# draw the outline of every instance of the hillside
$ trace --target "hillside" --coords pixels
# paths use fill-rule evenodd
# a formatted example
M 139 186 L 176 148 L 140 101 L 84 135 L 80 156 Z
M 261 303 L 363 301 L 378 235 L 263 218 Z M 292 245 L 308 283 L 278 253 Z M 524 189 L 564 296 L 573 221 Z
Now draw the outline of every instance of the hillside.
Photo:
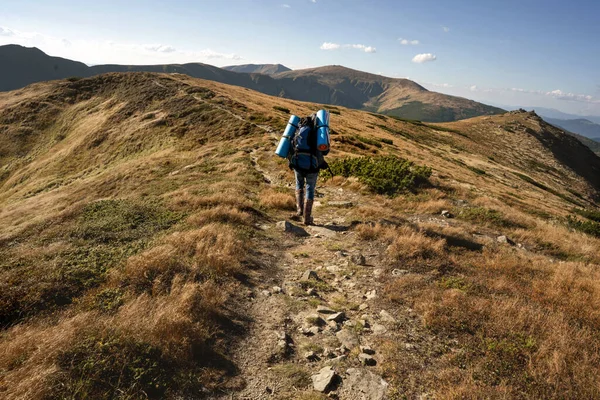
M 290 71 L 292 70 L 284 65 L 278 64 L 246 64 L 244 65 L 225 66 L 221 68 L 229 71 L 243 73 L 255 73 L 268 75 L 272 75 L 283 72 Z
M 152 72 L 181 73 L 197 78 L 213 80 L 218 82 L 240 86 L 267 94 L 296 100 L 335 105 L 387 114 L 404 118 L 435 122 L 452 121 L 482 115 L 498 114 L 504 110 L 465 99 L 429 91 L 414 82 L 404 79 L 394 79 L 337 66 L 331 66 L 302 70 L 289 71 L 270 75 L 252 73 L 234 72 L 201 63 L 192 63 L 180 65 L 149 65 L 143 66 L 101 65 L 80 69 L 76 75 L 68 68 L 57 69 L 54 79 L 67 78 L 72 76 L 87 77 L 110 72 Z M 22 87 L 27 84 L 47 80 L 39 78 L 46 75 L 30 72 L 37 67 L 29 62 L 33 55 L 44 58 L 38 65 L 55 65 L 54 60 L 37 49 L 20 48 L 18 57 L 12 56 L 12 47 L 0 46 L 0 55 L 7 53 L 4 57 L 11 57 L 13 67 L 7 68 L 0 64 L 0 80 L 5 87 L 14 89 Z
M 0 46 L 0 91 L 8 91 L 21 88 L 35 82 L 62 79 L 73 76 L 87 76 L 87 72 L 88 68 L 85 64 L 57 57 L 50 57 L 37 48 L 26 48 L 16 45 L 7 45 L 5 46 Z
M 317 100 L 325 103 L 372 111 L 409 119 L 437 122 L 451 121 L 483 115 L 500 114 L 503 110 L 462 98 L 429 91 L 411 80 L 389 78 L 354 70 L 340 66 L 329 66 L 317 68 L 290 71 L 275 75 L 276 79 L 290 79 L 294 81 L 301 80 L 309 87 L 317 84 L 321 84 L 333 89 L 328 101 Z
M 273 152 L 290 113 L 307 116 L 321 104 L 293 101 L 184 74 L 109 73 L 89 78 L 39 83 L 0 96 L 0 392 L 3 398 L 297 399 L 502 398 L 598 398 L 600 394 L 600 317 L 599 158 L 578 141 L 529 112 L 515 112 L 435 125 L 340 107 L 332 107 L 332 152 L 328 158 L 336 177 L 321 173 L 315 206 L 315 226 L 303 227 L 284 223 L 294 208 L 292 173 Z
M 595 123 L 586 119 L 577 119 L 565 120 L 549 118 L 544 118 L 547 122 L 554 125 L 571 132 L 590 138 L 600 137 L 600 124 Z

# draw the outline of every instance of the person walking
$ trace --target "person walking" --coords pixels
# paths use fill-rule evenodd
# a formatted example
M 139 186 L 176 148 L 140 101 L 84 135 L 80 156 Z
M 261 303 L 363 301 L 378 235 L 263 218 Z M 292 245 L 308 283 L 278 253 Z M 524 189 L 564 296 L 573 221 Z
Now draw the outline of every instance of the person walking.
M 328 154 L 329 150 L 323 151 L 319 150 L 317 144 L 317 133 L 316 114 L 301 119 L 296 132 L 292 140 L 292 144 L 290 152 L 288 156 L 289 166 L 295 173 L 296 187 L 296 200 L 297 212 L 292 218 L 296 220 L 302 220 L 305 225 L 313 225 L 312 210 L 315 196 L 315 192 L 320 169 L 328 168 L 328 165 L 324 158 Z

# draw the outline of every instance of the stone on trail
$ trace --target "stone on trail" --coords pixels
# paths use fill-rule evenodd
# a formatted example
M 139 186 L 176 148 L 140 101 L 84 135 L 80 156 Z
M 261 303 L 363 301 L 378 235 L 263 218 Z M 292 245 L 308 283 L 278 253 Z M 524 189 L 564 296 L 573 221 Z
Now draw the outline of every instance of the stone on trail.
M 325 360 L 325 365 L 335 365 L 339 364 L 347 359 L 347 355 L 343 354 L 341 355 L 333 358 L 326 361 Z
M 514 246 L 516 243 L 505 235 L 503 235 L 497 237 L 497 242 L 505 244 L 510 244 L 508 245 Z
M 395 269 L 392 271 L 392 275 L 395 276 L 400 276 L 408 274 L 410 272 L 407 270 L 399 269 Z
M 359 345 L 359 340 L 357 336 L 351 331 L 347 329 L 343 329 L 336 333 L 337 340 L 338 339 L 342 345 L 349 349 L 353 349 Z
M 366 369 L 351 368 L 346 371 L 346 375 L 340 398 L 350 398 L 345 396 L 352 396 L 351 398 L 359 398 L 362 400 L 385 400 L 389 384 L 379 376 L 372 372 Z
M 291 223 L 288 221 L 281 221 L 277 223 L 277 227 L 283 231 L 286 232 L 290 233 L 296 236 L 302 237 L 306 237 L 310 236 L 308 232 L 304 229 Z
M 333 321 L 339 323 L 343 322 L 346 318 L 345 314 L 343 312 L 339 312 L 329 316 L 327 319 L 327 321 Z
M 302 281 L 319 280 L 318 276 L 316 272 L 312 270 L 308 270 L 304 272 L 301 278 L 301 282 Z
M 317 294 L 316 290 L 313 288 L 309 288 L 306 292 L 308 296 L 316 296 Z
M 326 392 L 333 382 L 335 376 L 335 372 L 331 366 L 328 366 L 321 369 L 318 374 L 312 375 L 311 377 L 313 384 L 314 389 L 320 392 Z
M 362 311 L 363 311 L 367 309 L 368 308 L 369 308 L 368 304 L 364 303 L 362 303 L 361 305 L 360 303 L 359 310 Z
M 443 210 L 441 213 L 441 217 L 442 216 L 446 218 L 453 218 L 453 214 L 449 213 L 451 212 L 447 210 Z
M 385 310 L 382 310 L 379 315 L 380 315 L 381 320 L 385 322 L 395 323 L 396 321 L 396 320 L 390 313 Z
M 387 332 L 387 328 L 384 325 L 380 324 L 374 324 L 372 328 L 373 333 L 377 335 L 383 334 Z
M 371 300 L 376 298 L 377 296 L 377 291 L 374 289 L 365 294 L 364 298 L 368 300 Z

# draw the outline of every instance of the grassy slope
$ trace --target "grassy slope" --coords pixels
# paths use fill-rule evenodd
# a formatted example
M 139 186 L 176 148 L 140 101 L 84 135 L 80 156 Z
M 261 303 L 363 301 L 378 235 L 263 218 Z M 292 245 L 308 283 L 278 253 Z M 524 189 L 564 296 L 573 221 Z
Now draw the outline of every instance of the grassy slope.
M 210 390 L 239 390 L 231 347 L 244 321 L 245 290 L 254 290 L 263 279 L 276 240 L 256 227 L 282 218 L 293 203 L 290 190 L 275 190 L 265 183 L 255 165 L 283 179 L 290 179 L 286 166 L 271 155 L 288 115 L 272 108 L 285 107 L 302 116 L 320 106 L 274 98 L 241 88 L 179 76 L 151 74 L 111 74 L 79 81 L 37 84 L 17 92 L 0 94 L 0 275 L 0 310 L 4 333 L 0 341 L 0 389 L 8 398 L 66 396 L 77 391 L 93 396 L 139 397 L 143 391 L 153 398 Z M 412 307 L 433 337 L 454 341 L 454 350 L 441 352 L 425 371 L 403 367 L 399 343 L 389 342 L 379 370 L 399 393 L 412 391 L 411 381 L 420 381 L 428 392 L 449 398 L 508 396 L 513 397 L 592 397 L 600 392 L 597 384 L 600 287 L 596 284 L 599 240 L 569 230 L 560 223 L 575 203 L 590 207 L 599 187 L 593 176 L 576 165 L 567 169 L 549 136 L 561 134 L 547 129 L 531 114 L 515 113 L 437 126 L 339 108 L 332 116 L 334 157 L 359 155 L 394 154 L 433 168 L 432 188 L 392 199 L 368 193 L 351 178 L 328 181 L 327 188 L 342 188 L 360 197 L 360 207 L 347 212 L 346 219 L 363 222 L 355 231 L 364 244 L 385 254 L 385 269 L 410 268 L 411 275 L 386 279 L 385 301 L 392 307 Z M 382 218 L 426 220 L 443 209 L 451 209 L 461 223 L 451 228 L 423 224 L 392 227 L 369 224 Z M 523 243 L 528 252 L 495 246 L 472 234 L 502 232 Z M 462 240 L 480 242 L 470 250 L 457 245 Z M 577 155 L 589 156 L 570 141 Z M 592 168 L 598 165 L 598 158 L 586 160 Z

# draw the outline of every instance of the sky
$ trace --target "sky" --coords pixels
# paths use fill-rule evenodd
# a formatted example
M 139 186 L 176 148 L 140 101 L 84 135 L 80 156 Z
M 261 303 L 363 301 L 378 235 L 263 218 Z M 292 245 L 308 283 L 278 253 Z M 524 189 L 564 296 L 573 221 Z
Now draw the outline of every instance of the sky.
M 0 44 L 18 44 L 39 48 L 48 54 L 80 61 L 90 65 L 111 63 L 126 64 L 153 64 L 199 62 L 220 66 L 251 63 L 280 63 L 294 69 L 335 64 L 391 77 L 411 79 L 431 90 L 465 97 L 490 104 L 504 106 L 547 107 L 574 114 L 600 116 L 600 0 L 436 0 L 215 0 L 127 1 L 107 0 L 91 2 L 64 0 L 2 0 L 0 11 Z

